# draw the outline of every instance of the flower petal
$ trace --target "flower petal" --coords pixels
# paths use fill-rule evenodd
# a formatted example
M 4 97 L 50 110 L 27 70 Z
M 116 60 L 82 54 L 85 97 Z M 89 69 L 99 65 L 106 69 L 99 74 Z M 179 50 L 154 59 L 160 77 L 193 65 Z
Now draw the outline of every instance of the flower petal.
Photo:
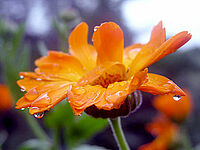
M 94 46 L 97 51 L 97 65 L 102 65 L 109 62 L 118 62 L 122 63 L 123 56 L 123 52 L 124 40 L 123 33 L 119 26 L 116 24 L 112 22 L 107 22 L 102 24 L 101 25 L 101 26 L 95 28 L 95 31 L 93 35 L 93 40 Z
M 129 81 L 116 82 L 112 84 L 110 84 L 107 88 L 105 92 L 105 99 L 102 99 L 99 103 L 95 104 L 96 107 L 100 109 L 109 110 L 113 109 L 113 108 L 117 109 L 121 106 L 128 95 L 132 93 L 141 85 L 147 81 L 147 69 L 144 69 L 146 70 L 136 73 L 135 76 L 133 78 L 128 80 Z
M 114 82 L 121 81 L 123 81 L 125 78 L 125 66 L 123 64 L 117 63 L 110 63 L 108 66 L 108 64 L 105 66 L 98 66 L 93 69 L 85 74 L 78 82 L 78 85 L 84 85 L 88 84 L 93 85 L 100 85 L 104 87 L 106 87 L 110 84 Z
M 72 55 L 78 58 L 83 65 L 86 69 L 87 70 L 89 70 L 95 67 L 96 63 L 96 52 L 93 46 L 88 44 L 88 25 L 84 22 L 83 22 L 77 26 L 76 27 L 72 32 L 69 37 L 69 50 Z
M 136 56 L 141 49 L 144 45 L 142 44 L 134 44 L 130 46 L 129 46 L 124 49 L 123 60 L 123 64 L 126 66 L 127 70 L 129 66 L 132 62 L 132 61 Z
M 42 57 L 36 60 L 35 63 L 38 68 L 35 71 L 38 75 L 42 75 L 46 77 L 47 78 L 57 78 L 63 80 L 73 81 L 77 81 L 83 74 L 84 72 L 83 67 L 79 61 L 79 60 L 74 57 L 67 54 L 61 52 L 51 51 L 50 51 L 48 55 L 49 56 Z
M 75 85 L 70 89 L 69 90 L 68 95 L 68 99 L 67 99 L 73 111 L 76 115 L 80 115 L 85 109 L 93 105 L 94 105 L 99 109 L 109 110 L 113 109 L 117 109 L 121 106 L 128 95 L 133 92 L 142 84 L 146 81 L 147 74 L 147 70 L 135 74 L 133 78 L 128 81 L 114 82 L 116 83 L 111 84 L 106 88 L 101 87 L 103 86 L 97 85 L 93 85 L 95 86 L 89 85 L 79 86 Z
M 103 87 L 99 86 L 93 86 L 87 85 L 85 86 L 72 86 L 68 93 L 68 97 L 67 101 L 68 101 L 73 111 L 76 115 L 80 115 L 87 107 L 91 106 L 96 103 L 100 101 L 103 97 L 104 98 L 105 89 Z
M 155 74 L 149 73 L 148 74 L 148 79 L 150 79 L 146 83 L 141 85 L 138 89 L 139 90 L 150 93 L 156 95 L 162 95 L 171 93 L 172 94 L 177 95 L 184 96 L 185 94 L 174 82 L 163 76 Z
M 160 46 L 156 51 L 152 58 L 151 62 L 149 62 L 148 66 L 158 61 L 164 57 L 176 51 L 177 51 L 177 49 L 184 45 L 186 43 L 191 39 L 191 34 L 190 34 L 186 31 L 182 31 L 184 32 L 181 32 L 172 37 Z
M 40 85 L 36 86 L 29 90 L 28 91 L 16 104 L 16 108 L 19 109 L 23 108 L 30 107 L 29 110 L 30 113 L 33 114 L 45 111 L 46 110 L 48 110 L 65 98 L 67 97 L 67 93 L 70 86 L 71 85 L 74 83 L 66 81 L 61 82 L 61 81 L 59 82 L 48 82 L 43 85 Z
M 134 73 L 147 67 L 164 57 L 174 52 L 179 48 L 182 46 L 191 39 L 191 36 L 187 31 L 181 32 L 170 38 L 170 39 L 163 43 L 165 33 L 165 29 L 163 29 L 157 25 L 158 29 L 154 28 L 152 34 L 150 41 L 143 47 L 132 62 L 129 73 L 129 77 L 133 75 Z M 161 31 L 154 35 L 156 30 Z
M 0 101 L 0 111 L 4 110 L 8 110 L 12 108 L 11 107 L 13 106 L 13 99 L 11 93 L 9 89 L 6 85 L 2 84 L 0 84 L 0 96 L 1 94 Z

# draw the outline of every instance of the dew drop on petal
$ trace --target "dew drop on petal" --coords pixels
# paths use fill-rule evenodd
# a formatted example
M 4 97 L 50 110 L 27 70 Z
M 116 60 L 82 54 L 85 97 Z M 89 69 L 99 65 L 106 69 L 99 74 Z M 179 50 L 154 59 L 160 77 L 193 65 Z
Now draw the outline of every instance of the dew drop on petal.
M 35 113 L 34 116 L 35 118 L 40 119 L 44 116 L 44 112 L 39 112 L 41 113 Z
M 21 108 L 22 111 L 26 110 L 24 109 L 26 108 Z
M 23 79 L 25 77 L 21 75 L 20 74 L 20 79 Z
M 181 96 L 179 95 L 174 95 L 173 98 L 175 101 L 179 101 L 181 98 Z
M 25 92 L 25 90 L 23 89 L 19 89 L 23 92 Z

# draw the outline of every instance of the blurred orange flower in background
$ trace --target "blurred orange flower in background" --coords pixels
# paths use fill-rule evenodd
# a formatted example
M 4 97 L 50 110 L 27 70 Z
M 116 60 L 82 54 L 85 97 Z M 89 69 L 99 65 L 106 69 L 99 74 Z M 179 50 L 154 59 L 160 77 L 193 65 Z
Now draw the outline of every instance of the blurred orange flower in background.
M 158 96 L 154 98 L 153 102 L 153 106 L 160 112 L 161 112 L 169 118 L 170 118 L 177 121 L 182 121 L 191 113 L 193 105 L 192 98 L 189 92 L 185 90 L 184 90 L 186 94 L 185 96 L 181 97 L 181 99 L 177 101 L 175 99 L 174 101 L 173 95 L 170 94 L 166 95 Z
M 11 108 L 13 105 L 13 99 L 9 89 L 6 85 L 2 84 L 0 84 L 0 111 L 2 111 L 11 109 Z
M 156 26 L 153 29 L 150 40 L 147 44 L 134 44 L 124 49 L 123 33 L 119 26 L 112 22 L 106 22 L 97 27 L 95 27 L 93 37 L 93 45 L 88 44 L 88 27 L 86 23 L 79 24 L 72 32 L 69 38 L 70 55 L 60 52 L 50 51 L 48 55 L 35 61 L 37 67 L 34 72 L 21 72 L 20 75 L 23 79 L 17 82 L 20 87 L 27 92 L 16 104 L 16 108 L 19 109 L 29 107 L 29 112 L 32 114 L 40 113 L 50 109 L 65 98 L 66 98 L 75 114 L 79 115 L 87 108 L 93 105 L 99 109 L 108 110 L 119 109 L 129 94 L 137 90 L 148 92 L 153 94 L 157 94 L 161 95 L 170 93 L 174 95 L 185 95 L 183 91 L 173 82 L 165 77 L 156 74 L 148 73 L 147 67 L 169 54 L 175 52 L 180 47 L 190 40 L 191 36 L 187 31 L 180 32 L 168 40 L 166 42 L 166 34 L 161 22 Z
M 187 90 L 183 90 L 186 92 L 186 95 L 181 98 L 177 97 L 172 97 L 174 96 L 170 94 L 166 95 L 156 96 L 153 101 L 153 105 L 159 112 L 159 116 L 155 117 L 152 122 L 146 125 L 146 130 L 150 133 L 155 136 L 157 136 L 152 142 L 141 146 L 138 150 L 167 150 L 170 145 L 176 139 L 180 138 L 179 132 L 180 128 L 177 126 L 181 124 L 175 124 L 181 122 L 185 120 L 187 116 L 191 113 L 192 109 L 192 99 L 190 94 Z M 176 123 L 175 123 L 171 121 L 176 121 Z
M 150 123 L 146 125 L 146 127 L 147 131 L 151 133 L 152 135 L 157 136 L 151 143 L 148 143 L 139 147 L 138 150 L 167 150 L 169 146 L 173 141 L 173 139 L 175 139 L 179 131 L 179 129 L 177 125 L 169 120 L 165 117 L 160 115 L 160 116 L 155 117 L 153 121 Z

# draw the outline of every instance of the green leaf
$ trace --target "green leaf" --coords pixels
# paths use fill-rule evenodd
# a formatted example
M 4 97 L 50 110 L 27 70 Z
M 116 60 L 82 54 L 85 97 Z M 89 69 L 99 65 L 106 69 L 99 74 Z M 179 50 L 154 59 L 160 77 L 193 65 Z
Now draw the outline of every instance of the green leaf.
M 107 124 L 107 120 L 103 119 L 96 119 L 89 116 L 84 113 L 80 116 L 75 116 L 72 111 L 72 110 L 65 100 L 55 106 L 53 110 L 46 115 L 45 120 L 46 125 L 54 129 L 64 129 L 64 132 L 66 140 L 68 143 L 70 147 L 74 147 L 81 143 L 90 138 L 96 133 L 100 131 L 105 128 Z

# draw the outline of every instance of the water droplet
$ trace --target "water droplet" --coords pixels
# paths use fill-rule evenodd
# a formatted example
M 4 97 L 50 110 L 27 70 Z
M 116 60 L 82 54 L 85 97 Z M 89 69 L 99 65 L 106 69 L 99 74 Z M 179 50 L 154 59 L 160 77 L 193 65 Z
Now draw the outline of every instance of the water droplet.
M 19 89 L 23 92 L 25 92 L 25 90 L 23 89 Z
M 21 75 L 20 74 L 20 79 L 23 79 L 25 77 Z
M 36 79 L 37 81 L 41 81 L 43 79 L 37 78 Z
M 35 118 L 40 119 L 44 116 L 44 112 L 39 112 L 41 113 L 35 113 L 34 116 Z
M 26 108 L 21 108 L 22 111 L 26 110 L 24 109 Z
M 179 95 L 174 95 L 173 98 L 175 101 L 179 101 L 181 98 L 181 96 Z

